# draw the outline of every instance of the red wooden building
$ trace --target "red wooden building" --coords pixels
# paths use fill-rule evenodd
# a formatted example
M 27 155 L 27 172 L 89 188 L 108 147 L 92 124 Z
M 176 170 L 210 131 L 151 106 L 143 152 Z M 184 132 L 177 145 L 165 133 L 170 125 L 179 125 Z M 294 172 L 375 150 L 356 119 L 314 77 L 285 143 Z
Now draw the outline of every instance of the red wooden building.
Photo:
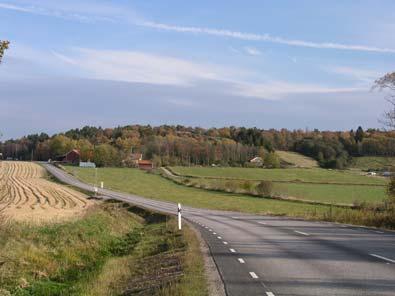
M 78 164 L 80 161 L 80 154 L 79 150 L 75 149 L 73 149 L 64 155 L 58 156 L 56 159 L 56 161 L 64 163 L 73 164 Z
M 153 168 L 153 163 L 151 161 L 147 160 L 139 160 L 138 163 L 138 168 L 144 170 L 152 170 Z

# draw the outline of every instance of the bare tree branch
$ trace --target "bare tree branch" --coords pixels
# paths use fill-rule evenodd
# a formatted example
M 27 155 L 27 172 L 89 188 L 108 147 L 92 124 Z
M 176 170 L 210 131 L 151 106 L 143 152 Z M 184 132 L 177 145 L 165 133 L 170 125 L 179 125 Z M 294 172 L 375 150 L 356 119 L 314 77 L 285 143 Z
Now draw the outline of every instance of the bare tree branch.
M 392 72 L 387 74 L 380 78 L 376 80 L 373 89 L 377 89 L 382 90 L 387 89 L 391 92 L 385 98 L 390 104 L 390 110 L 389 110 L 385 112 L 384 111 L 383 118 L 379 120 L 379 122 L 390 128 L 394 128 L 395 130 L 395 92 L 395 72 Z

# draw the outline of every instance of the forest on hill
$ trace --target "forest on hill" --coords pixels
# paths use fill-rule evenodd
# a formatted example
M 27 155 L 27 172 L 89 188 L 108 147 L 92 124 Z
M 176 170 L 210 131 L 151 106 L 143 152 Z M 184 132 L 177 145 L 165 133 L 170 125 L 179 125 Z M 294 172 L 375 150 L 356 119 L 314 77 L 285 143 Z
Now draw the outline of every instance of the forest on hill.
M 283 129 L 279 130 L 272 129 L 268 130 L 253 128 L 235 127 L 211 128 L 207 129 L 198 127 L 172 126 L 165 125 L 154 127 L 147 125 L 129 125 L 124 127 L 106 128 L 86 126 L 50 136 L 44 133 L 30 135 L 17 139 L 6 140 L 0 143 L 0 150 L 5 158 L 45 161 L 66 153 L 73 149 L 80 149 L 82 161 L 90 160 L 96 162 L 100 166 L 115 166 L 128 165 L 131 153 L 142 152 L 145 159 L 152 159 L 156 165 L 209 165 L 216 164 L 226 166 L 244 166 L 252 157 L 265 155 L 276 150 L 294 151 L 316 159 L 322 167 L 343 169 L 351 163 L 352 157 L 363 156 L 395 156 L 395 131 L 384 131 L 376 129 L 368 129 L 364 131 L 360 126 L 356 130 L 344 131 L 292 130 Z

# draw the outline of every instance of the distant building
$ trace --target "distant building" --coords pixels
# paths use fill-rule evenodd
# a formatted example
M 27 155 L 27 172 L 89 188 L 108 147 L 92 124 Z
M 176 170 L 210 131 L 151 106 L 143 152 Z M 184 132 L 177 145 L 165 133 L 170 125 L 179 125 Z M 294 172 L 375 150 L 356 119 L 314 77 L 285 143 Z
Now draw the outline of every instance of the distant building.
M 154 167 L 152 161 L 146 160 L 138 160 L 138 168 L 144 170 L 152 170 Z
M 56 161 L 59 162 L 69 164 L 78 164 L 80 161 L 80 152 L 76 149 L 74 149 L 63 155 L 56 157 Z
M 96 168 L 96 167 L 95 163 L 91 162 L 87 161 L 89 162 L 81 162 L 79 163 L 79 167 L 86 168 Z
M 130 157 L 132 162 L 135 162 L 133 163 L 138 164 L 139 161 L 143 160 L 143 156 L 142 153 L 131 153 Z
M 263 159 L 260 157 L 254 157 L 254 158 L 250 160 L 250 164 L 251 163 L 258 165 L 262 165 L 263 163 Z

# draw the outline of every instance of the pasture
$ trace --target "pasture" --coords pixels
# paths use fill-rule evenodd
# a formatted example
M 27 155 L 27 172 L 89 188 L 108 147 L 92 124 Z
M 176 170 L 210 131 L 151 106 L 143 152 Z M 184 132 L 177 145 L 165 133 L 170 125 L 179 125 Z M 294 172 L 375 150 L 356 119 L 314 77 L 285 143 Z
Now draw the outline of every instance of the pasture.
M 367 176 L 360 172 L 347 170 L 343 171 L 337 170 L 330 170 L 319 168 L 313 168 L 309 169 L 301 168 L 272 169 L 252 168 L 218 167 L 185 167 L 177 166 L 170 169 L 175 173 L 181 176 L 203 177 L 214 178 L 224 178 L 246 180 L 254 180 L 258 181 L 263 180 L 271 181 L 288 182 L 325 183 L 352 184 L 358 185 L 362 184 L 383 185 L 383 186 L 387 184 L 387 180 L 383 178 Z

